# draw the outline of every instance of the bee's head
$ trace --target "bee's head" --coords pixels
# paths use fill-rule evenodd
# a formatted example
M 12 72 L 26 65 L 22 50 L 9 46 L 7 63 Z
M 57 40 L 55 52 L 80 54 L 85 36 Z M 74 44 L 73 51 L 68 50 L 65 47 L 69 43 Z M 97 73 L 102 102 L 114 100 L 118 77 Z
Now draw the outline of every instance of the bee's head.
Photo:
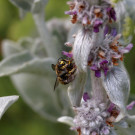
M 60 67 L 64 67 L 63 68 L 67 65 L 67 66 L 71 64 L 71 60 L 69 59 L 60 58 L 58 61 L 57 65 Z
M 60 60 L 58 63 L 59 67 L 61 67 L 65 65 L 67 63 L 63 60 Z

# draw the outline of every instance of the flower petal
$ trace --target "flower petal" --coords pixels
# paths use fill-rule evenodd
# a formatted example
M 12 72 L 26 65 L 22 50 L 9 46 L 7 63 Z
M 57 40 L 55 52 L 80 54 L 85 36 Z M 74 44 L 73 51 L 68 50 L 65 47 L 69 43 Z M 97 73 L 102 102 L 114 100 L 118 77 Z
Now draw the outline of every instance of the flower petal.
M 83 99 L 85 102 L 90 99 L 90 98 L 87 92 L 86 91 L 83 95 Z
M 19 96 L 9 96 L 5 97 L 0 97 L 0 120 L 1 118 L 5 112 L 12 104 L 18 100 Z
M 74 126 L 73 119 L 72 117 L 64 116 L 63 116 L 59 118 L 58 117 L 57 121 L 68 125 L 72 127 Z
M 133 44 L 130 44 L 128 45 L 124 48 L 119 51 L 122 53 L 129 53 L 132 48 L 133 48 Z
M 72 106 L 79 106 L 81 101 L 84 89 L 84 87 L 86 79 L 86 73 L 84 72 L 78 72 L 77 70 L 77 74 L 75 79 L 68 88 L 68 93 Z
M 133 101 L 127 106 L 127 110 L 132 110 L 135 105 L 135 101 Z
M 119 107 L 121 111 L 119 116 L 117 118 L 118 121 L 124 117 L 126 113 L 126 106 L 129 95 L 130 87 L 130 82 L 129 77 L 125 69 L 121 66 L 122 67 L 114 67 L 108 72 L 107 76 L 103 78 L 103 84 L 107 93 L 107 94 L 109 97 L 110 101 Z
M 73 55 L 71 54 L 73 53 L 62 51 L 62 54 L 66 56 L 67 57 L 72 58 Z

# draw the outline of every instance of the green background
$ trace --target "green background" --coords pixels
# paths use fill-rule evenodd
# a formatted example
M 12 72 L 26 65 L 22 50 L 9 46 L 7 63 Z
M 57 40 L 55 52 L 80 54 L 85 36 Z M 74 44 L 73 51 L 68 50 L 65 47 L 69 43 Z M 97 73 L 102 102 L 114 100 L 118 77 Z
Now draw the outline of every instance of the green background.
M 28 107 L 21 98 L 5 113 L 5 114 L 0 122 L 0 135 L 11 135 L 9 134 L 16 135 L 67 135 L 72 134 L 68 127 L 62 124 L 54 123 L 52 123 L 42 118 Z M 32 35 L 35 30 L 35 25 L 32 17 L 30 13 L 25 16 L 24 19 L 20 19 L 18 9 L 14 6 L 7 0 L 0 0 L 0 44 L 3 39 L 6 39 L 17 40 L 21 37 L 24 37 L 28 35 Z M 67 7 L 66 2 L 67 0 L 50 0 L 45 10 L 46 14 L 46 20 L 47 20 L 53 17 L 66 17 L 63 12 L 68 9 L 68 5 Z M 130 53 L 126 55 L 125 60 L 125 64 L 129 73 L 131 80 L 131 92 L 135 94 L 135 55 L 134 50 L 135 52 L 135 46 Z M 14 87 L 9 79 L 10 78 L 4 77 L 6 78 L 0 78 L 0 96 L 5 96 L 18 94 Z M 134 43 L 134 39 L 132 42 Z

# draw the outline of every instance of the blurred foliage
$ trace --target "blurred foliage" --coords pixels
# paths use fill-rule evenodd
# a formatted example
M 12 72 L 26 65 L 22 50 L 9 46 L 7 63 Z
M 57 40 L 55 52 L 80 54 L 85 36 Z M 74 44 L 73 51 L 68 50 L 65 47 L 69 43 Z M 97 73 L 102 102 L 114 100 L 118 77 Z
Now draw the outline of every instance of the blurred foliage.
M 22 18 L 22 20 L 18 18 L 18 19 L 13 21 L 15 22 L 9 27 L 7 35 L 7 38 L 15 40 L 19 39 L 21 37 L 26 37 L 28 35 L 32 35 L 33 32 L 35 28 L 35 25 L 31 14 L 29 12 L 24 18 L 23 20 Z
M 49 135 L 72 134 L 68 127 L 62 124 L 54 123 L 52 123 L 42 118 L 37 114 L 32 111 L 30 107 L 28 107 L 20 97 L 20 98 L 5 114 L 0 122 L 0 134 L 3 135 L 7 135 L 11 134 L 16 135 Z M 3 39 L 9 38 L 7 39 L 17 40 L 21 37 L 25 37 L 29 35 L 34 36 L 36 30 L 34 22 L 31 14 L 30 13 L 28 14 L 22 19 L 19 18 L 19 13 L 18 9 L 14 6 L 7 0 L 0 0 L 0 41 L 5 40 Z M 47 20 L 53 17 L 65 17 L 64 12 L 66 8 L 66 1 L 68 0 L 59 0 L 59 2 L 58 2 L 54 0 L 50 0 L 47 6 L 46 11 L 46 18 Z M 19 95 L 18 94 L 8 77 L 3 77 L 5 78 L 0 78 L 0 96 L 17 95 Z
M 110 0 L 114 3 L 117 3 L 122 0 Z
M 56 123 L 52 123 L 43 119 L 37 114 L 32 111 L 23 101 L 20 96 L 20 98 L 5 114 L 0 122 L 0 134 L 3 135 L 7 135 L 11 134 L 16 135 L 50 135 L 73 134 L 69 131 L 69 127 Z M 21 37 L 24 37 L 28 35 L 35 36 L 36 32 L 35 24 L 34 23 L 32 16 L 30 13 L 25 16 L 24 19 L 19 19 L 19 14 L 18 9 L 14 6 L 7 0 L 0 0 L 0 42 L 4 39 L 9 38 L 7 39 L 17 40 Z M 67 7 L 66 2 L 68 0 L 60 0 L 58 1 L 54 0 L 50 0 L 45 10 L 46 14 L 46 20 L 48 20 L 53 17 L 66 17 L 63 12 L 68 9 L 68 5 Z M 135 59 L 135 54 L 134 56 L 135 46 L 130 53 L 125 56 L 125 64 L 129 73 L 131 80 L 131 89 L 132 93 L 135 93 Z M 0 79 L 0 96 L 5 96 L 9 95 L 18 94 L 8 77 L 5 77 Z M 128 30 L 132 30 L 134 26 L 133 22 L 132 22 L 128 19 L 126 24 L 126 28 L 128 24 L 129 25 Z M 135 39 L 134 37 L 133 43 L 135 44 Z M 131 26 L 129 23 L 132 23 L 132 28 Z
M 134 35 L 135 28 L 133 20 L 128 16 L 127 18 L 126 16 L 123 26 L 124 29 L 122 34 L 123 34 L 125 41 L 126 41 L 129 36 Z
M 4 37 L 5 38 L 16 40 L 20 38 L 20 37 L 24 37 L 28 35 L 33 35 L 33 32 L 35 35 L 35 25 L 31 14 L 30 13 L 26 14 L 26 15 L 23 19 L 19 19 L 19 14 L 18 9 L 7 0 L 1 0 L 0 3 L 0 37 L 1 41 Z M 55 17 L 59 18 L 62 17 L 66 17 L 66 14 L 65 16 L 64 11 L 68 9 L 68 7 L 66 3 L 67 0 L 59 0 L 59 2 L 58 2 L 54 0 L 49 0 L 47 7 L 45 8 L 46 16 L 46 20 L 50 19 L 50 18 Z
M 0 3 L 0 39 L 5 38 L 7 35 L 9 27 L 14 23 L 14 21 L 18 19 L 18 13 L 16 8 L 13 8 L 15 7 L 8 2 L 10 1 L 5 0 L 7 1 L 1 0 Z

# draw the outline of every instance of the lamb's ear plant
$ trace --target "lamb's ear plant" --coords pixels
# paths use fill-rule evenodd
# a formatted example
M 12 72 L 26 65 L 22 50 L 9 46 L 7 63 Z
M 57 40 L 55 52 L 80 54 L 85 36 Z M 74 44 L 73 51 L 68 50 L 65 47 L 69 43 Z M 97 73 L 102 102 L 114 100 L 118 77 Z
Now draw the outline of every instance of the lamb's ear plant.
M 66 116 L 60 117 L 57 121 L 65 123 L 71 126 L 73 130 L 77 131 L 79 135 L 113 135 L 117 134 L 119 135 L 123 134 L 126 135 L 130 134 L 130 135 L 134 134 L 134 129 L 135 115 L 129 115 L 127 111 L 132 109 L 134 105 L 134 101 L 129 105 L 127 107 L 127 102 L 129 97 L 130 89 L 130 82 L 128 74 L 124 66 L 123 62 L 124 54 L 129 52 L 132 48 L 133 44 L 129 43 L 126 46 L 126 40 L 125 42 L 122 34 L 124 21 L 128 16 L 126 8 L 122 11 L 121 10 L 128 5 L 124 6 L 126 1 L 120 1 L 117 3 L 113 4 L 112 1 L 102 0 L 93 1 L 91 0 L 74 0 L 67 3 L 71 10 L 64 12 L 71 16 L 71 21 L 73 24 L 78 23 L 82 24 L 82 25 L 75 34 L 73 43 L 70 43 L 72 48 L 72 54 L 77 68 L 76 77 L 68 89 L 69 97 L 71 101 L 75 114 L 74 118 Z M 90 69 L 92 87 L 88 93 L 83 94 L 86 77 L 85 77 Z
M 134 124 L 135 116 L 129 115 L 130 114 L 129 110 L 133 109 L 134 103 L 133 102 L 127 106 L 130 90 L 130 82 L 128 74 L 123 63 L 125 53 L 129 53 L 133 46 L 130 42 L 134 33 L 134 27 L 130 28 L 130 26 L 134 26 L 134 18 L 133 11 L 130 7 L 134 2 L 134 0 L 75 0 L 67 2 L 71 10 L 64 12 L 71 16 L 71 21 L 74 25 L 70 24 L 69 20 L 55 19 L 45 22 L 44 8 L 47 4 L 47 0 L 11 0 L 11 2 L 21 10 L 21 13 L 31 12 L 39 33 L 39 37 L 33 39 L 28 37 L 21 39 L 17 42 L 6 40 L 3 43 L 2 47 L 4 59 L 0 64 L 0 77 L 6 76 L 10 76 L 14 84 L 26 102 L 36 111 L 45 118 L 55 122 L 58 117 L 58 121 L 65 123 L 71 126 L 71 129 L 77 131 L 81 135 L 123 135 L 134 135 Z M 51 64 L 56 64 L 59 58 L 64 56 L 61 55 L 66 55 L 66 59 L 74 61 L 76 70 L 73 81 L 66 86 L 60 84 L 55 92 L 53 90 L 56 77 L 55 73 L 51 68 Z M 62 67 L 62 74 L 65 80 L 68 80 L 69 75 L 71 75 L 70 68 L 71 64 Z M 70 52 L 65 51 L 66 47 L 71 47 Z M 64 47 L 64 41 L 66 46 Z M 70 99 L 71 105 L 69 102 Z

